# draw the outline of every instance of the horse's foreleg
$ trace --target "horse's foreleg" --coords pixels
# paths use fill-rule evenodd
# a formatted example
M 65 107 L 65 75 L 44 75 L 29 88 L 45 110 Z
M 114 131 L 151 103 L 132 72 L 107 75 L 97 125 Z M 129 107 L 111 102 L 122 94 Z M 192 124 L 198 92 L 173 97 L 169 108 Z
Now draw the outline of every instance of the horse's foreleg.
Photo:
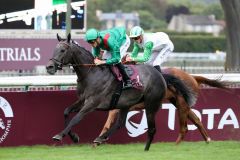
M 196 125 L 205 141 L 207 142 L 205 143 L 209 143 L 211 140 L 211 139 L 208 135 L 208 134 L 201 121 L 200 120 L 192 110 L 190 110 L 189 113 L 188 117 L 194 125 Z
M 58 141 L 62 140 L 62 138 L 68 134 L 73 126 L 79 123 L 82 118 L 88 113 L 94 110 L 94 108 L 89 106 L 86 106 L 80 110 L 71 120 L 67 125 L 64 130 L 60 133 L 54 136 L 53 138 L 54 140 L 58 140 Z
M 120 110 L 116 110 L 112 112 L 110 112 L 109 116 L 116 116 L 118 112 L 118 116 L 116 121 L 113 125 L 109 123 L 108 123 L 110 127 L 107 131 L 101 133 L 99 137 L 97 137 L 94 141 L 94 143 L 98 145 L 102 143 L 107 140 L 109 136 L 113 134 L 116 130 L 121 128 L 122 127 L 123 127 L 126 122 L 127 112 L 128 114 L 128 109 L 122 109 Z M 113 120 L 112 122 L 114 122 Z
M 67 127 L 67 126 L 69 122 L 68 123 L 69 114 L 74 112 L 78 112 L 81 108 L 82 105 L 81 104 L 82 101 L 80 100 L 76 101 L 75 103 L 68 107 L 64 110 L 64 126 Z M 79 141 L 79 136 L 75 133 L 74 133 L 70 130 L 68 134 L 73 142 L 76 143 L 80 142 Z

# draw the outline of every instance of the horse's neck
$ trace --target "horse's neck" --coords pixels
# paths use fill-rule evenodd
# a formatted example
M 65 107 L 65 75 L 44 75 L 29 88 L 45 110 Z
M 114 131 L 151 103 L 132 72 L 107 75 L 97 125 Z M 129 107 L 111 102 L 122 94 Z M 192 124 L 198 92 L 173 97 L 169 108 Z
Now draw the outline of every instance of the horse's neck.
M 78 80 L 82 81 L 84 80 L 89 82 L 90 84 L 92 80 L 96 79 L 96 77 L 104 80 L 107 77 L 112 76 L 112 74 L 110 70 L 107 66 L 101 66 L 103 67 L 97 66 L 92 66 L 89 64 L 93 64 L 93 58 L 90 54 L 92 53 L 90 53 L 85 50 L 77 48 L 75 48 L 74 51 L 73 55 L 74 67 L 73 67 L 77 75 L 78 79 Z M 83 50 L 82 52 L 80 51 Z M 81 53 L 84 52 L 86 53 Z

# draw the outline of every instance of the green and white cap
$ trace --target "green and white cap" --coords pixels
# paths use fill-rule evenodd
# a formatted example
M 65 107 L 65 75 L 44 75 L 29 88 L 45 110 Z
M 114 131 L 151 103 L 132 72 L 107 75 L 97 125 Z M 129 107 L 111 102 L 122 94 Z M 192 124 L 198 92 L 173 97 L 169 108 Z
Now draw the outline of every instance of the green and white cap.
M 144 30 L 139 26 L 137 26 L 133 27 L 130 31 L 130 33 L 129 37 L 132 38 L 137 37 L 143 34 L 144 34 Z

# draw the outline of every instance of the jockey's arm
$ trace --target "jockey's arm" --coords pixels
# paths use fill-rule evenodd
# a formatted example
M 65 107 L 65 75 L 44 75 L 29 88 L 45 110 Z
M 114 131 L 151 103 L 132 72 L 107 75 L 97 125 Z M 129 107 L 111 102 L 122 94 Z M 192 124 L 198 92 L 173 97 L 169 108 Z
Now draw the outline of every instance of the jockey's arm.
M 140 49 L 138 45 L 137 45 L 135 41 L 134 45 L 133 50 L 131 54 L 131 58 L 134 58 L 138 56 L 139 50 Z
M 100 47 L 95 47 L 97 48 L 92 48 L 92 53 L 94 57 L 99 57 L 100 55 Z
M 150 59 L 153 47 L 153 42 L 147 42 L 145 45 L 143 55 L 141 56 L 136 57 L 132 57 L 133 61 L 140 62 L 145 62 L 149 60 Z

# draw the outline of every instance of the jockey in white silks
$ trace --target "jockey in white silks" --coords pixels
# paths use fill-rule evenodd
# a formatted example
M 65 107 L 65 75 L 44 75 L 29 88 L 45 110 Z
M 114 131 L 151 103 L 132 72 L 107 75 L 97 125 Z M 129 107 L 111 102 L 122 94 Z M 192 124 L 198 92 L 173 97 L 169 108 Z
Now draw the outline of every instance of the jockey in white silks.
M 174 46 L 172 42 L 167 34 L 163 32 L 149 33 L 144 33 L 144 31 L 141 27 L 137 26 L 136 26 L 131 29 L 129 37 L 134 40 L 134 47 L 132 52 L 129 57 L 128 55 L 126 58 L 126 62 L 130 62 L 133 61 L 148 64 L 154 66 L 157 70 L 161 72 L 160 65 L 164 62 L 165 62 L 168 56 L 173 52 Z M 143 49 L 143 54 L 141 55 L 138 54 L 140 49 Z

